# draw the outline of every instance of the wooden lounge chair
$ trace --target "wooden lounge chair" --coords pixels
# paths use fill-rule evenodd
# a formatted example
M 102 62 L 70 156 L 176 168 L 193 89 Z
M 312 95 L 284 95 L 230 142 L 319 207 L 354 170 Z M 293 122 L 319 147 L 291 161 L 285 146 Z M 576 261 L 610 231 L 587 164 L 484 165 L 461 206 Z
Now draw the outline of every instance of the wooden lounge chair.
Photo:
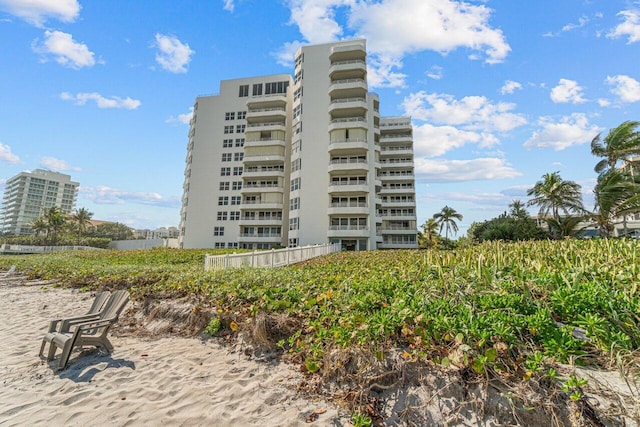
M 50 321 L 47 333 L 43 339 L 39 355 L 43 357 L 44 350 L 47 343 L 47 336 L 52 333 L 59 332 L 69 332 L 71 327 L 79 323 L 98 319 L 101 311 L 109 298 L 111 292 L 105 291 L 97 294 L 88 312 L 84 315 L 60 319 L 54 319 Z
M 58 366 L 58 370 L 62 370 L 66 368 L 71 352 L 75 347 L 94 346 L 102 348 L 109 352 L 113 352 L 113 347 L 107 336 L 108 332 L 112 325 L 116 323 L 120 314 L 126 305 L 129 299 L 128 291 L 124 290 L 120 290 L 112 293 L 101 311 L 96 315 L 88 315 L 83 321 L 77 320 L 68 323 L 67 331 L 63 328 L 59 331 L 53 331 L 46 334 L 43 339 L 43 343 L 41 349 L 41 356 L 46 343 L 50 344 L 47 360 L 50 361 L 54 358 L 57 348 L 61 348 L 62 350 Z

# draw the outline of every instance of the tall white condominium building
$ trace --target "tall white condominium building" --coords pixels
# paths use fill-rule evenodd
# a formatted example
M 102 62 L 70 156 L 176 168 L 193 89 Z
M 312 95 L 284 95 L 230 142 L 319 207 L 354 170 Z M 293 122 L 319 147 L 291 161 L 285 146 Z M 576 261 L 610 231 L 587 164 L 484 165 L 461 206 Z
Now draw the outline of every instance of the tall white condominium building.
M 44 209 L 56 206 L 65 214 L 70 214 L 75 207 L 79 183 L 71 181 L 70 175 L 38 169 L 31 172 L 22 172 L 9 179 L 6 183 L 2 211 L 2 234 L 33 234 L 29 224 L 36 218 L 42 215 Z
M 189 134 L 180 229 L 181 246 L 187 248 L 202 247 L 265 249 L 281 246 L 300 246 L 330 242 L 340 243 L 345 250 L 363 250 L 381 248 L 417 248 L 412 128 L 409 117 L 380 117 L 378 95 L 368 92 L 365 40 L 352 40 L 342 42 L 302 47 L 295 56 L 294 80 L 287 74 L 222 81 L 219 95 L 197 98 Z

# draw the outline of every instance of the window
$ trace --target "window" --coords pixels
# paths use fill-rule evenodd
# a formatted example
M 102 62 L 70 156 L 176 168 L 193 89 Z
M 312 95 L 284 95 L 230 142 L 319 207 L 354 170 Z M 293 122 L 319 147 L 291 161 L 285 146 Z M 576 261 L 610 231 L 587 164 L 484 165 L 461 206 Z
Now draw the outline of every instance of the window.
M 236 176 L 241 176 L 243 172 L 243 167 L 234 167 L 233 170 L 233 175 Z
M 237 242 L 229 242 L 227 246 L 229 248 L 235 248 L 235 249 L 239 248 L 239 243 Z
M 276 82 L 266 83 L 265 86 L 265 94 L 267 95 L 272 94 L 285 93 L 289 83 L 285 81 L 280 81 L 282 82 Z
M 225 245 L 225 243 L 223 242 L 215 242 L 214 247 L 217 249 L 224 249 Z
M 222 167 L 221 170 L 221 176 L 230 176 L 231 174 L 231 168 L 229 167 Z
M 218 227 L 214 227 L 214 236 L 224 236 L 224 227 L 216 226 Z
M 228 205 L 229 203 L 229 197 L 227 196 L 220 196 L 222 197 L 218 197 L 218 205 L 221 206 Z
M 263 86 L 261 82 L 260 84 L 253 84 L 252 93 L 253 96 L 257 96 L 262 95 L 262 90 Z
M 302 53 L 296 57 L 295 60 L 295 67 L 297 67 L 303 63 L 304 61 L 304 53 Z
M 289 221 L 289 230 L 298 230 L 299 228 L 299 218 L 297 217 L 293 218 L 290 218 Z
M 237 138 L 235 141 L 235 147 L 242 147 L 244 146 L 245 138 Z
M 290 190 L 292 191 L 299 190 L 300 188 L 301 178 L 296 178 L 292 180 L 291 179 L 291 183 Z
M 234 161 L 242 161 L 243 159 L 243 153 L 241 152 L 239 153 L 234 153 Z
M 231 148 L 233 145 L 233 139 L 224 139 L 223 142 L 223 148 Z
M 237 125 L 236 128 L 236 133 L 244 133 L 245 129 L 245 125 L 243 124 L 241 125 Z
M 302 97 L 303 95 L 303 87 L 301 86 L 295 90 L 294 93 L 294 101 Z
M 291 163 L 291 172 L 296 172 L 294 171 L 300 170 L 301 166 L 301 159 L 300 158 L 293 160 Z
M 235 116 L 235 112 L 226 112 L 225 115 L 225 121 L 234 120 Z
M 232 153 L 222 153 L 222 162 L 227 162 L 232 160 Z
M 249 85 L 240 85 L 239 88 L 239 97 L 247 97 L 249 93 Z
M 219 186 L 219 190 L 222 191 L 229 190 L 229 184 L 231 184 L 227 181 L 225 182 L 220 182 Z
M 290 199 L 290 211 L 296 210 L 299 209 L 300 205 L 300 199 L 299 197 L 295 197 L 295 198 Z
M 303 70 L 301 70 L 296 73 L 295 74 L 294 79 L 294 83 L 297 83 L 303 80 Z
M 232 196 L 231 199 L 231 205 L 240 205 L 241 203 L 241 196 Z
M 241 190 L 242 188 L 242 181 L 233 181 L 232 188 L 234 191 Z
M 232 125 L 228 125 L 224 126 L 224 134 L 231 134 L 235 132 L 233 132 L 234 126 Z
M 226 221 L 227 219 L 227 214 L 229 214 L 225 211 L 218 211 L 217 214 L 217 221 Z
M 297 247 L 298 245 L 298 239 L 296 238 L 291 238 L 290 240 L 289 238 L 289 242 L 288 246 L 291 247 Z
M 230 218 L 228 218 L 232 221 L 241 219 L 240 218 L 240 211 L 231 211 L 230 214 Z
M 302 113 L 302 104 L 300 104 L 295 107 L 294 106 L 293 113 L 293 117 L 294 119 L 301 115 Z
M 240 111 L 238 112 L 237 113 L 237 119 L 240 120 L 245 119 L 246 117 L 246 111 Z

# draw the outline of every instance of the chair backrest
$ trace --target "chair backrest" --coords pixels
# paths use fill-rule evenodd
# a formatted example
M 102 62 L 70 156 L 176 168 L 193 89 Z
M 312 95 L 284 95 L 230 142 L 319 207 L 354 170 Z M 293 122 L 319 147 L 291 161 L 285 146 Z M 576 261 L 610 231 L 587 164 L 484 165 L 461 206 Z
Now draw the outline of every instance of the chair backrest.
M 119 290 L 112 293 L 109 298 L 107 302 L 105 303 L 102 311 L 100 317 L 101 321 L 103 319 L 117 318 L 127 303 L 129 299 L 129 294 L 127 290 Z
M 100 312 L 103 307 L 109 298 L 110 296 L 110 292 L 106 291 L 97 294 L 87 314 L 94 314 Z

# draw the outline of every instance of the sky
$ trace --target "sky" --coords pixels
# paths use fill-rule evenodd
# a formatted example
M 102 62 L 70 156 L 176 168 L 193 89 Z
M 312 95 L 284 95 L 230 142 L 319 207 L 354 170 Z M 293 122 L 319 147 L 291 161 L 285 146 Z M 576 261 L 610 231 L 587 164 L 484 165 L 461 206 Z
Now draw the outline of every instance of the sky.
M 0 0 L 0 189 L 3 193 L 6 180 L 22 171 L 42 168 L 68 174 L 80 184 L 77 206 L 93 211 L 95 219 L 120 222 L 135 228 L 178 227 L 189 119 L 196 96 L 218 93 L 220 80 L 293 72 L 293 54 L 299 46 L 355 38 L 367 39 L 369 90 L 379 94 L 381 116 L 410 115 L 414 128 L 417 214 L 420 225 L 447 204 L 462 215 L 459 236 L 475 221 L 489 220 L 507 210 L 513 199 L 527 201 L 526 191 L 547 173 L 558 171 L 563 179 L 581 184 L 586 208 L 593 209 L 594 167 L 598 159 L 590 154 L 590 140 L 628 120 L 640 120 L 640 2 L 609 0 L 467 0 L 199 0 L 167 1 Z

